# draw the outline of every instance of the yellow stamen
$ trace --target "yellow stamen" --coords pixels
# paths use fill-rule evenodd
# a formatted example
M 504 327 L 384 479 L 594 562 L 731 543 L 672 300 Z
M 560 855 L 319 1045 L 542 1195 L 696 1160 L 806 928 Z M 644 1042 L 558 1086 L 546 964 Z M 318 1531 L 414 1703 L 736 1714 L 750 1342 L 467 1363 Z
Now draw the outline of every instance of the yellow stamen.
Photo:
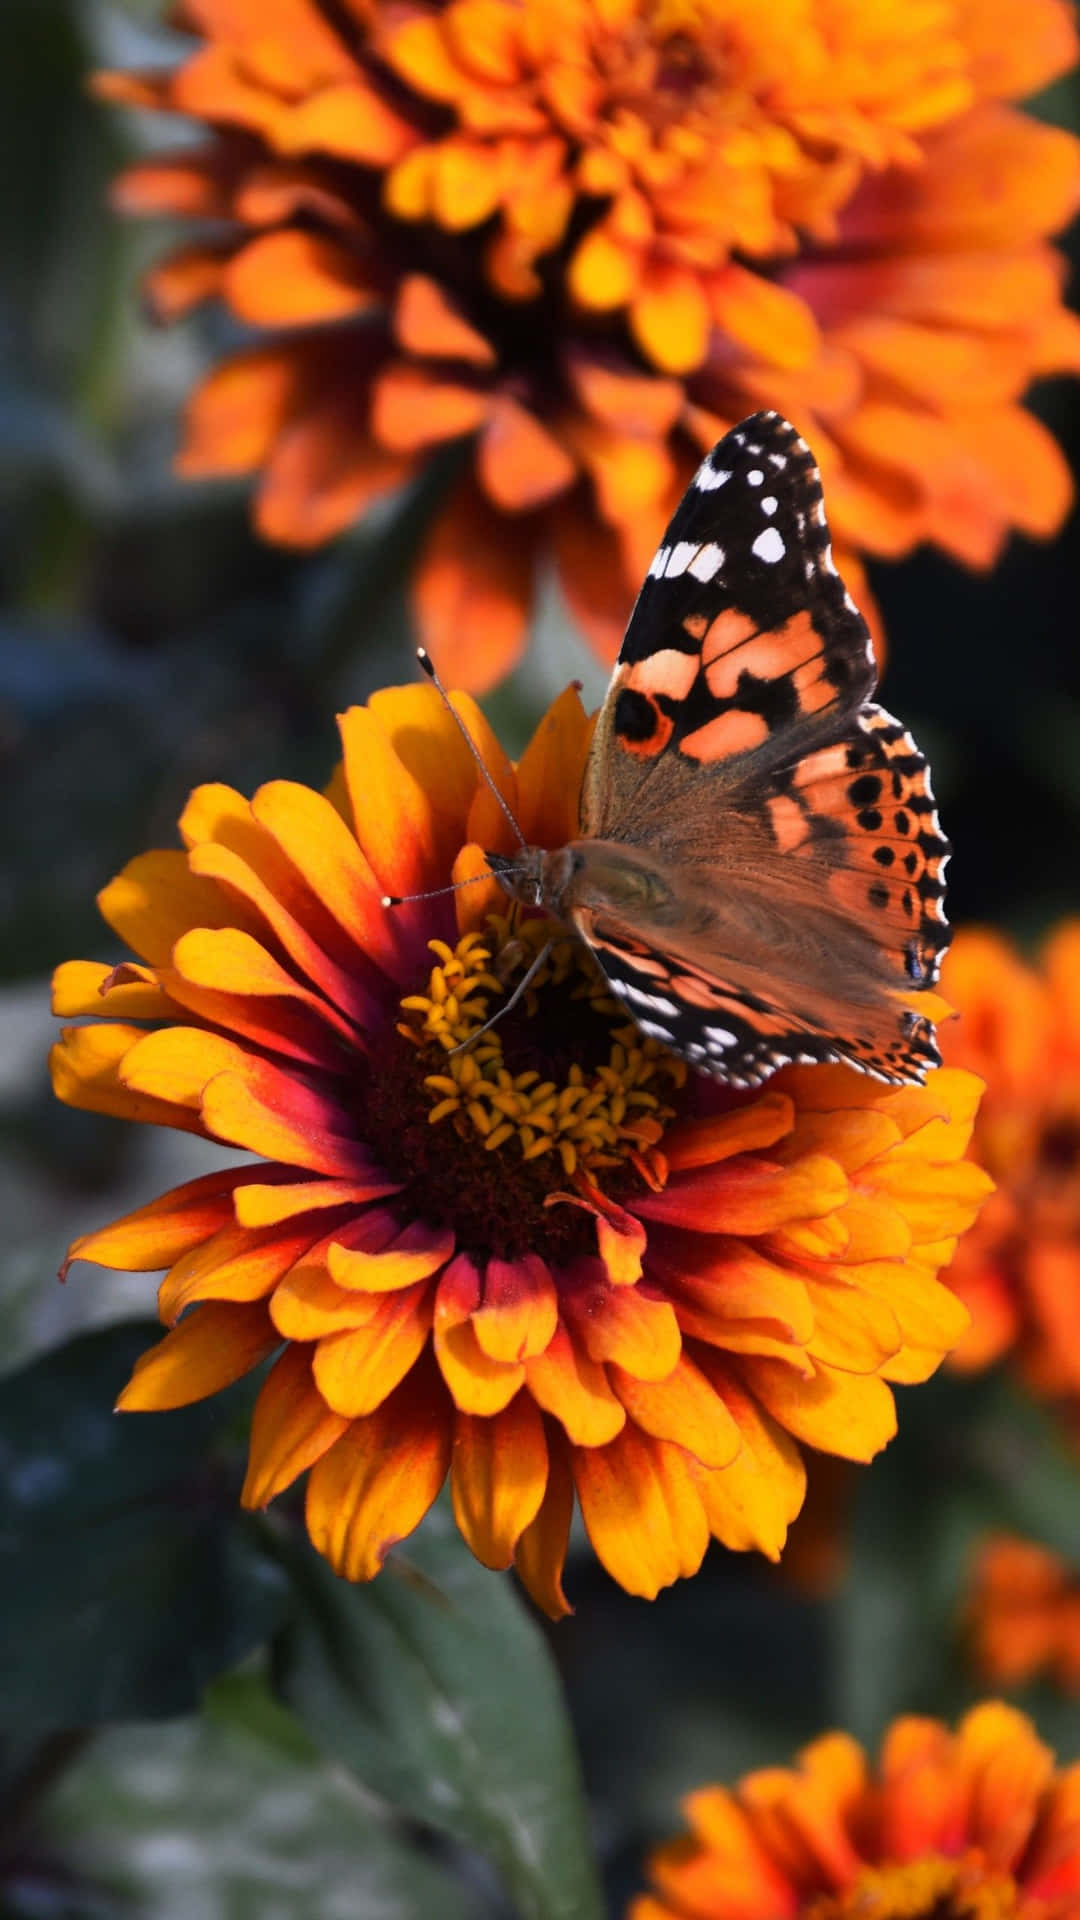
M 933 1854 L 905 1863 L 865 1869 L 845 1893 L 820 1897 L 805 1908 L 805 1920 L 1013 1920 L 1019 1905 L 1017 1886 L 1011 1875 L 987 1867 L 980 1853 L 972 1852 L 955 1859 Z
M 433 1102 L 427 1119 L 432 1126 L 451 1120 L 461 1133 L 474 1132 L 489 1153 L 511 1148 L 527 1161 L 554 1152 L 565 1177 L 630 1161 L 650 1184 L 663 1184 L 667 1169 L 656 1147 L 674 1110 L 664 1098 L 685 1081 L 686 1067 L 652 1039 L 643 1039 L 610 994 L 607 984 L 584 948 L 570 938 L 559 939 L 517 1010 L 532 1020 L 552 1012 L 550 989 L 560 989 L 573 1001 L 585 1001 L 598 1021 L 607 1023 L 606 1057 L 593 1067 L 572 1062 L 562 1085 L 530 1068 L 515 1074 L 506 1060 L 499 1026 L 458 1053 L 510 993 L 551 933 L 547 923 L 491 915 L 486 934 L 468 933 L 452 949 L 443 941 L 429 942 L 435 961 L 426 992 L 403 997 L 399 1031 L 417 1048 L 435 1051 L 439 1066 L 423 1079 Z

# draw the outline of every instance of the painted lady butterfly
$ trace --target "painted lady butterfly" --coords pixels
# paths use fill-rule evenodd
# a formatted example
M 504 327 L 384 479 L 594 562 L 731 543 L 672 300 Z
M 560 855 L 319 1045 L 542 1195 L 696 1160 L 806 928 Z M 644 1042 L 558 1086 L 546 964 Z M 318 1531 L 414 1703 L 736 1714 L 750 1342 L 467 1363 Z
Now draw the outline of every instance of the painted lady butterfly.
M 926 762 L 902 725 L 871 700 L 877 677 L 868 629 L 834 567 L 818 469 L 806 444 L 778 413 L 763 411 L 727 434 L 702 463 L 669 526 L 637 600 L 598 722 L 584 778 L 578 839 L 560 849 L 488 855 L 491 870 L 512 898 L 545 909 L 581 934 L 638 1025 L 701 1071 L 736 1086 L 753 1086 L 787 1063 L 843 1061 L 890 1083 L 920 1082 L 939 1059 L 931 1018 L 917 1010 L 920 993 L 933 986 L 947 941 L 942 877 L 950 849 L 938 823 Z

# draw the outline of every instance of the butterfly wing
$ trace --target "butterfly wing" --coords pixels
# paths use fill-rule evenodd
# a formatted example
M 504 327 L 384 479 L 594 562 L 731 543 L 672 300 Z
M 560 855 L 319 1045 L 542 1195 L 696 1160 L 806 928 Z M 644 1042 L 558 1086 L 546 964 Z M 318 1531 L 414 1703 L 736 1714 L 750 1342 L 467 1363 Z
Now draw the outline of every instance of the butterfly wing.
M 919 1009 L 919 994 L 933 985 L 946 943 L 943 873 L 949 850 L 937 819 L 926 762 L 904 727 L 871 701 L 877 678 L 868 631 L 833 564 L 820 480 L 810 449 L 780 415 L 766 412 L 741 423 L 705 459 L 664 536 L 637 601 L 597 726 L 582 797 L 582 835 L 629 850 L 663 878 L 670 901 L 661 915 L 629 914 L 583 884 L 575 922 L 639 1023 L 707 1072 L 748 1085 L 790 1060 L 844 1060 L 891 1081 L 921 1080 L 938 1057 L 931 1022 Z

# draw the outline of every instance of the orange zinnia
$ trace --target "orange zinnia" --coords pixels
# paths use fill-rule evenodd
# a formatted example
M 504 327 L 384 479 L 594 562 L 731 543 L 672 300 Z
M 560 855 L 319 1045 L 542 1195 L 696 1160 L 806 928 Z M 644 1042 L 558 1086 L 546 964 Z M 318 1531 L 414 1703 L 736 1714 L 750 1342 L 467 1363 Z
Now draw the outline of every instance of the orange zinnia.
M 386 691 L 341 718 L 345 762 L 326 796 L 284 781 L 262 787 L 250 803 L 221 785 L 197 789 L 180 822 L 186 849 L 139 857 L 100 896 L 104 918 L 140 958 L 115 968 L 72 961 L 56 977 L 57 1010 L 115 1020 L 70 1028 L 54 1052 L 54 1087 L 68 1103 L 184 1129 L 261 1155 L 261 1161 L 199 1178 L 74 1244 L 69 1257 L 165 1273 L 158 1304 L 169 1333 L 140 1363 L 120 1405 L 134 1410 L 174 1406 L 212 1393 L 278 1350 L 255 1408 L 245 1502 L 261 1507 L 307 1469 L 310 1536 L 343 1575 L 366 1580 L 421 1519 L 449 1473 L 459 1528 L 485 1565 L 516 1567 L 539 1605 L 564 1612 L 561 1575 L 575 1491 L 596 1552 L 619 1583 L 645 1596 L 698 1567 L 710 1537 L 777 1557 L 805 1486 L 799 1443 L 868 1461 L 895 1431 L 892 1384 L 924 1380 L 964 1328 L 965 1311 L 936 1277 L 989 1184 L 963 1155 L 980 1089 L 973 1075 L 941 1068 L 924 1087 L 887 1087 L 846 1068 L 787 1069 L 756 1095 L 706 1082 L 629 1023 L 579 942 L 561 940 L 534 987 L 491 1032 L 459 1052 L 538 952 L 550 923 L 511 907 L 485 871 L 480 846 L 508 851 L 509 829 L 449 713 L 430 685 Z M 515 770 L 467 695 L 454 701 L 530 843 L 561 846 L 571 836 L 590 726 L 573 689 L 556 701 Z M 440 888 L 452 878 L 477 880 L 458 892 L 392 908 L 382 898 Z
M 1054 1757 L 1024 1715 L 992 1701 L 970 1711 L 954 1733 L 933 1718 L 904 1717 L 890 1726 L 874 1771 L 858 1743 L 841 1732 L 825 1735 L 802 1752 L 795 1768 L 769 1768 L 747 1775 L 731 1790 L 714 1786 L 697 1790 L 683 1804 L 691 1831 L 658 1850 L 648 1865 L 657 1892 L 632 1901 L 627 1920 L 1052 1920 L 1072 1920 L 1080 1911 L 1080 1765 L 1055 1772 Z
M 986 1542 L 975 1563 L 966 1610 L 974 1655 L 982 1674 L 993 1684 L 1008 1687 L 1021 1685 L 1040 1674 L 1050 1673 L 1064 1691 L 1080 1694 L 1080 1577 L 1059 1555 L 1042 1545 L 1009 1535 L 999 1535 Z
M 946 962 L 942 989 L 961 1017 L 944 1025 L 939 1034 L 947 1061 L 975 1071 L 987 1082 L 972 1151 L 999 1184 L 973 1235 L 961 1246 L 947 1279 L 971 1312 L 971 1325 L 953 1357 L 956 1364 L 975 1371 L 1013 1351 L 1029 1384 L 1051 1399 L 1080 1396 L 1080 920 L 1062 924 L 1047 943 L 1038 969 L 1027 964 L 1007 941 L 990 931 L 971 930 L 958 936 Z
M 472 459 L 431 533 L 414 585 L 421 628 L 449 674 L 479 690 L 501 677 L 522 645 L 537 566 L 553 562 L 574 614 L 609 658 L 670 507 L 700 455 L 730 423 L 763 404 L 784 409 L 818 453 L 849 579 L 856 549 L 892 558 L 929 539 L 972 566 L 992 563 L 1010 528 L 1050 534 L 1070 502 L 1070 477 L 1054 441 L 1018 403 L 1033 376 L 1080 368 L 1080 329 L 1061 304 L 1062 260 L 1046 245 L 1080 200 L 1080 142 L 1006 105 L 1069 68 L 1078 49 L 1065 0 L 876 0 L 780 0 L 770 9 L 729 0 L 452 0 L 439 8 L 377 0 L 184 0 L 178 11 L 199 45 L 172 74 L 104 77 L 108 97 L 191 116 L 207 124 L 207 143 L 131 167 L 116 190 L 123 209 L 211 220 L 212 232 L 165 259 L 148 281 L 152 308 L 167 320 L 212 295 L 270 338 L 227 359 L 194 395 L 179 462 L 187 475 L 261 471 L 255 518 L 267 537 L 303 546 L 325 540 L 451 442 L 472 442 Z

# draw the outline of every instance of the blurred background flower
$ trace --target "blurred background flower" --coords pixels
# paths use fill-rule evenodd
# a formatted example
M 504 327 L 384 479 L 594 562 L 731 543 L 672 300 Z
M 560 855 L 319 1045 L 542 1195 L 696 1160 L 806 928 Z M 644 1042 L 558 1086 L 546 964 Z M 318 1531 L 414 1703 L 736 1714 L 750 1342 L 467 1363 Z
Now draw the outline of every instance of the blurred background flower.
M 285 1344 L 256 1402 L 245 1503 L 262 1507 L 310 1467 L 306 1521 L 313 1541 L 346 1578 L 369 1580 L 430 1508 L 449 1472 L 457 1524 L 485 1566 L 511 1565 L 548 1614 L 568 1612 L 561 1582 L 575 1493 L 596 1554 L 624 1588 L 647 1597 L 699 1567 L 710 1537 L 778 1559 L 806 1484 L 798 1443 L 868 1462 L 896 1432 L 892 1385 L 924 1381 L 964 1330 L 965 1313 L 936 1277 L 990 1187 L 986 1174 L 963 1158 L 980 1087 L 971 1074 L 940 1068 L 924 1087 L 891 1088 L 846 1068 L 785 1070 L 756 1098 L 702 1080 L 629 1023 L 580 943 L 563 942 L 522 1008 L 461 1053 L 538 954 L 547 923 L 506 911 L 480 847 L 510 850 L 509 827 L 435 688 L 386 690 L 340 719 L 345 758 L 329 799 L 287 781 L 264 785 L 250 804 L 222 785 L 197 790 L 180 823 L 187 850 L 140 855 L 100 895 L 104 919 L 138 956 L 116 968 L 72 961 L 55 978 L 58 1013 L 116 1021 L 68 1028 L 52 1056 L 56 1093 L 76 1107 L 178 1127 L 265 1157 L 270 1163 L 213 1172 L 74 1242 L 69 1258 L 166 1273 L 158 1297 L 166 1338 L 141 1360 L 118 1405 L 127 1412 L 183 1406 L 227 1386 Z M 590 727 L 573 689 L 545 715 L 515 772 L 472 702 L 458 704 L 529 844 L 558 847 L 572 837 Z M 380 894 L 427 895 L 455 878 L 479 884 L 389 909 Z
M 1010 942 L 988 930 L 961 930 L 947 958 L 942 987 L 960 1016 L 941 1030 L 946 1058 L 979 1074 L 986 1084 L 974 1150 L 998 1186 L 980 1224 L 949 1269 L 948 1281 L 972 1313 L 971 1325 L 953 1356 L 953 1364 L 973 1371 L 1012 1355 L 1035 1391 L 1051 1400 L 1080 1403 L 1080 921 L 1062 923 L 1046 941 L 1038 965 L 1027 962 Z
M 1063 0 L 1031 0 L 1022 23 L 996 0 L 920 8 L 795 2 L 782 12 L 664 0 L 456 0 L 442 8 L 288 0 L 185 0 L 173 17 L 197 42 L 169 71 L 103 73 L 97 90 L 108 99 L 201 122 L 202 140 L 128 168 L 114 190 L 121 210 L 197 221 L 199 234 L 160 260 L 145 281 L 150 311 L 166 322 L 213 298 L 266 339 L 226 357 L 193 394 L 178 460 L 186 476 L 258 473 L 255 522 L 266 538 L 307 548 L 328 539 L 451 447 L 461 454 L 416 568 L 411 597 L 422 635 L 450 680 L 483 691 L 509 671 L 525 641 L 538 573 L 554 568 L 573 616 L 610 660 L 662 525 L 700 455 L 735 420 L 763 403 L 785 410 L 819 455 L 845 572 L 867 597 L 856 553 L 895 558 L 927 540 L 975 568 L 992 564 L 1011 528 L 1046 536 L 1059 527 L 1072 495 L 1067 467 L 1051 437 L 1020 403 L 1033 378 L 1080 368 L 1080 329 L 1061 303 L 1063 263 L 1047 244 L 1080 201 L 1080 142 L 1009 104 L 1062 75 L 1078 55 L 1072 15 Z
M 1080 1893 L 1080 1767 L 1055 1770 L 1054 1757 L 1025 1716 L 992 1701 L 971 1710 L 953 1733 L 937 1719 L 901 1718 L 887 1730 L 875 1768 L 855 1740 L 840 1732 L 825 1735 L 803 1751 L 794 1768 L 767 1767 L 746 1776 L 732 1788 L 701 1787 L 683 1803 L 690 1831 L 653 1854 L 649 1868 L 656 1891 L 630 1904 L 628 1920 L 769 1920 L 778 1913 L 834 1920 L 859 1915 L 874 1920 L 913 1920 L 913 1916 L 1013 1915 L 1030 1912 L 1072 1913 Z
M 1003 1533 L 984 1542 L 971 1569 L 966 1621 L 973 1656 L 984 1683 L 1011 1690 L 1041 1675 L 1048 1675 L 1063 1691 L 1080 1694 L 1080 1579 L 1064 1557 L 1034 1542 Z

